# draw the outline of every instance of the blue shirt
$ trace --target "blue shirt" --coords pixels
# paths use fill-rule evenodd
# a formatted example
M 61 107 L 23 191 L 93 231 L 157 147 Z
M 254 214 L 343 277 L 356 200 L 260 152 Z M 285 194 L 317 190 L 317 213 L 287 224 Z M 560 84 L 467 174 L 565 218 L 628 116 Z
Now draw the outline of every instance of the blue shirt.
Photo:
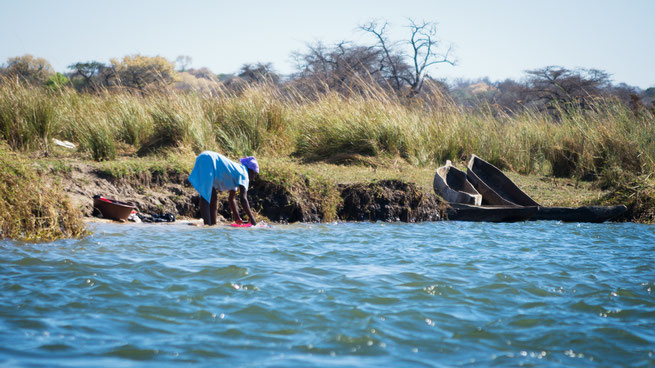
M 218 153 L 211 151 L 203 151 L 197 158 L 193 169 L 189 177 L 189 181 L 203 198 L 209 202 L 211 198 L 212 187 L 220 191 L 237 190 L 239 186 L 243 186 L 247 190 L 249 185 L 249 181 L 247 168 L 243 165 L 233 161 Z

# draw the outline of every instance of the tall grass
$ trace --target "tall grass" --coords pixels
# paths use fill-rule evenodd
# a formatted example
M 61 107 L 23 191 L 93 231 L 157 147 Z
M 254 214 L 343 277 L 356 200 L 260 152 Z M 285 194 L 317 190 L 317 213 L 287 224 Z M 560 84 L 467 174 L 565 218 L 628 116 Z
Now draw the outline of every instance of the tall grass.
M 12 148 L 26 150 L 44 149 L 47 151 L 52 137 L 57 129 L 56 107 L 53 99 L 59 94 L 49 90 L 37 88 L 33 89 L 24 87 L 19 80 L 4 79 L 0 79 L 2 86 L 0 90 L 0 137 L 8 143 Z
M 647 111 L 635 116 L 630 108 L 610 99 L 598 99 L 585 111 L 568 108 L 561 111 L 557 120 L 548 114 L 527 109 L 509 114 L 489 105 L 475 110 L 461 107 L 444 95 L 435 94 L 419 100 L 407 101 L 376 87 L 358 86 L 358 93 L 348 96 L 330 91 L 306 97 L 296 90 L 282 90 L 272 85 L 253 85 L 236 92 L 221 91 L 218 95 L 186 94 L 170 92 L 144 96 L 126 92 L 106 91 L 96 94 L 81 94 L 66 89 L 55 93 L 3 79 L 0 83 L 0 137 L 14 149 L 29 151 L 46 147 L 51 138 L 62 138 L 78 143 L 81 151 L 96 160 L 112 159 L 120 154 L 150 155 L 177 149 L 196 152 L 209 149 L 235 156 L 254 154 L 269 156 L 296 156 L 306 160 L 326 160 L 339 155 L 401 158 L 413 165 L 438 165 L 449 159 L 460 162 L 473 152 L 502 168 L 522 173 L 541 173 L 569 177 L 597 177 L 624 172 L 639 174 L 655 169 L 655 131 L 652 114 Z
M 196 151 L 200 151 L 212 147 L 215 141 L 207 120 L 204 117 L 204 111 L 200 103 L 192 96 L 170 94 L 150 98 L 145 102 L 149 105 L 147 111 L 152 122 L 152 129 L 144 137 L 138 153 L 142 155 L 176 147 L 188 147 Z
M 294 109 L 289 101 L 282 96 L 279 91 L 266 85 L 259 85 L 247 89 L 238 95 L 232 94 L 225 94 L 219 98 L 203 98 L 202 103 L 205 110 L 205 116 L 215 135 L 216 143 L 220 150 L 239 155 L 249 155 L 257 153 L 264 153 L 269 155 L 288 154 L 293 146 L 291 130 L 293 123 L 290 119 L 289 113 Z

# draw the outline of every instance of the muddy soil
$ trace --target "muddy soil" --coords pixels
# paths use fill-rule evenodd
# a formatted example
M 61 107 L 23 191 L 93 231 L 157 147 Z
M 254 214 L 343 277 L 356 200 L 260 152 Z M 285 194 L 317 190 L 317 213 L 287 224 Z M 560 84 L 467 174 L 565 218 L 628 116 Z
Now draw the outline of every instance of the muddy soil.
M 187 175 L 172 172 L 161 174 L 145 172 L 129 179 L 117 179 L 104 176 L 92 166 L 79 163 L 61 177 L 62 184 L 73 201 L 81 207 L 84 215 L 90 218 L 94 213 L 92 197 L 97 194 L 136 205 L 139 212 L 146 214 L 159 214 L 172 213 L 181 218 L 199 218 L 199 195 L 187 180 Z M 337 211 L 338 219 L 344 221 L 396 221 L 411 222 L 440 220 L 443 206 L 435 195 L 422 193 L 414 184 L 395 180 L 390 180 L 367 184 L 340 185 L 339 189 L 343 201 Z M 318 201 L 313 201 L 306 191 L 296 189 L 293 193 L 281 185 L 259 179 L 251 185 L 248 195 L 251 206 L 258 214 L 273 222 L 285 223 L 298 222 L 319 222 L 323 220 L 323 209 Z M 218 212 L 224 219 L 232 219 L 227 202 L 227 194 L 223 193 L 219 197 Z
M 164 178 L 159 175 L 146 172 L 136 177 L 128 179 L 121 179 L 109 178 L 90 165 L 82 164 L 72 165 L 72 170 L 61 177 L 62 185 L 69 195 L 73 202 L 81 208 L 84 215 L 89 217 L 94 215 L 93 196 L 97 194 L 109 198 L 134 204 L 140 212 L 147 214 L 156 214 L 173 213 L 179 216 L 193 218 L 199 217 L 199 197 L 193 188 L 189 187 L 188 181 L 182 175 L 171 173 Z
M 340 219 L 346 221 L 382 221 L 391 222 L 400 221 L 405 222 L 436 221 L 441 219 L 441 214 L 444 207 L 435 195 L 422 193 L 415 184 L 395 180 L 387 180 L 374 183 L 364 184 L 341 185 L 339 189 L 344 203 L 337 213 Z
M 253 182 L 248 193 L 249 201 L 253 209 L 273 222 L 291 223 L 292 222 L 319 222 L 322 220 L 321 209 L 319 204 L 311 202 L 306 192 L 301 191 L 295 195 L 286 188 L 278 184 L 258 179 Z M 229 216 L 229 213 L 224 212 L 222 216 Z

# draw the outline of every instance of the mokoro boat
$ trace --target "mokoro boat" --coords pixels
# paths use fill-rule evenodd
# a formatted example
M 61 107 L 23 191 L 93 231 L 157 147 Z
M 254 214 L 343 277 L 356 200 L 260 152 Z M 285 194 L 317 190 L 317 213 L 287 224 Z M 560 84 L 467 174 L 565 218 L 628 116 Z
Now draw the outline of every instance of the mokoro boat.
M 566 222 L 581 222 L 600 223 L 614 220 L 626 212 L 627 210 L 626 206 L 622 205 L 615 206 L 589 206 L 573 208 L 571 207 L 539 207 L 538 212 L 529 220 L 556 220 Z
M 519 188 L 498 168 L 473 154 L 467 165 L 467 178 L 475 188 L 482 196 L 482 205 L 488 205 L 521 206 L 538 206 L 540 205 Z
M 537 213 L 538 207 L 533 206 L 529 207 L 511 206 L 479 206 L 463 204 L 451 203 L 446 211 L 447 219 L 453 221 L 497 222 L 515 222 L 528 220 Z
M 599 223 L 616 219 L 628 210 L 624 205 L 612 206 L 557 207 L 545 207 L 541 206 L 520 189 L 506 176 L 498 168 L 473 154 L 468 164 L 467 178 L 482 196 L 482 205 L 527 206 L 539 206 L 538 212 L 529 220 L 552 220 L 568 222 L 586 222 Z
M 477 205 L 481 205 L 482 197 L 475 189 L 472 184 L 468 181 L 465 173 L 453 166 L 451 161 L 447 160 L 446 165 L 438 168 L 436 171 L 433 183 L 433 188 L 436 194 L 442 197 L 446 202 L 453 203 L 459 203 Z
M 97 195 L 93 197 L 94 201 L 94 207 L 99 210 L 103 217 L 104 218 L 111 219 L 119 221 L 123 221 L 127 219 L 132 211 L 137 208 L 132 204 L 118 201 L 112 199 L 106 198 Z

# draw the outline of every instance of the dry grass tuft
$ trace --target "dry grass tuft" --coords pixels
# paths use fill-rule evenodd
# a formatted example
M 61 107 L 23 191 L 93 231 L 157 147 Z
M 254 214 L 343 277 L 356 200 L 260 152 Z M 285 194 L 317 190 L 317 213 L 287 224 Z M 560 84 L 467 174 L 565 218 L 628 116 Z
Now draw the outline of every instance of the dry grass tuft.
M 0 147 L 0 238 L 6 238 L 29 241 L 48 241 L 63 238 L 77 238 L 87 235 L 87 231 L 82 221 L 81 213 L 71 203 L 60 187 L 37 172 L 35 166 L 19 154 L 10 151 L 3 143 Z

